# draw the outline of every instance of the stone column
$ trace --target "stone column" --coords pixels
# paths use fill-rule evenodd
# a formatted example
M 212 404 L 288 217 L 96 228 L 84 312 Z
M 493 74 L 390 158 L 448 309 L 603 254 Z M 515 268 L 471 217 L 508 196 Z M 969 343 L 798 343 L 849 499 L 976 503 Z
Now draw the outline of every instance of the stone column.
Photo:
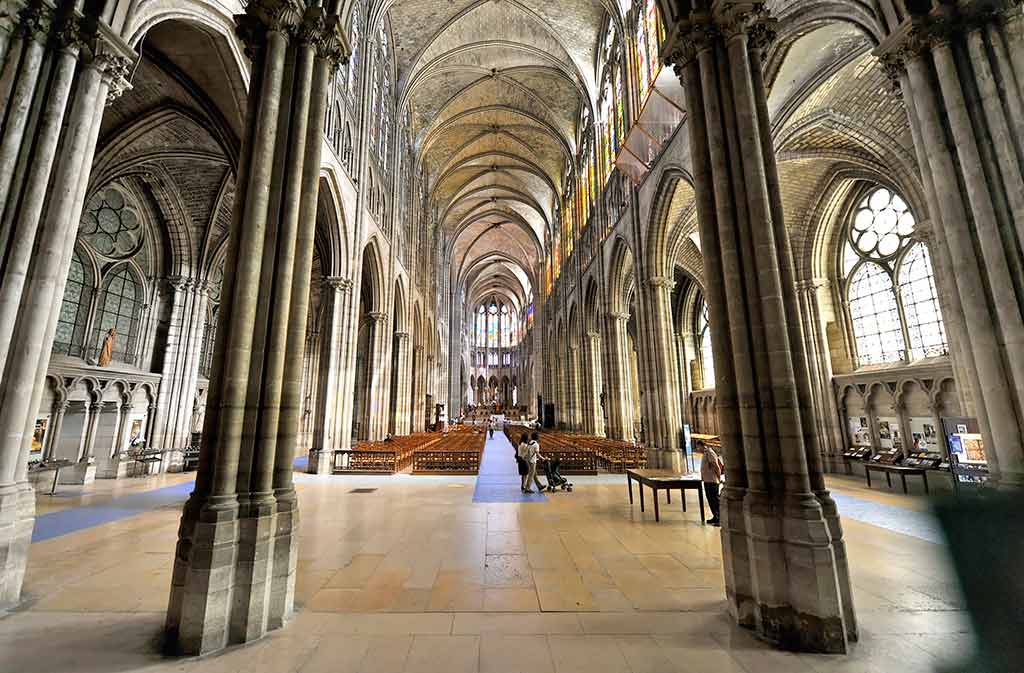
M 46 449 L 43 461 L 47 462 L 54 459 L 54 453 L 63 425 L 64 418 L 70 404 L 67 400 L 59 400 L 53 403 L 50 427 L 47 434 Z
M 694 425 L 691 415 L 690 394 L 693 388 L 689 370 L 689 350 L 693 337 L 692 333 L 686 331 L 675 334 L 674 340 L 678 377 L 680 388 L 679 396 L 680 400 L 680 420 L 682 424 Z
M 398 374 L 396 378 L 396 398 L 394 426 L 396 435 L 408 435 L 410 431 L 410 411 L 409 406 L 411 398 L 410 381 L 409 332 L 395 332 L 395 345 L 398 349 Z
M 629 315 L 625 313 L 609 312 L 605 318 L 605 327 L 607 335 L 605 342 L 609 345 L 606 360 L 608 364 L 605 389 L 606 393 L 605 402 L 608 412 L 608 436 L 615 439 L 632 440 L 633 434 L 632 401 L 630 397 L 629 345 L 626 330 Z
M 54 13 L 48 5 L 34 3 L 2 21 L 17 24 L 7 45 L 1 80 L 5 81 L 0 130 L 0 273 L 0 565 L 0 609 L 18 603 L 34 521 L 35 497 L 27 478 L 27 466 L 36 414 L 42 399 L 52 343 L 82 207 L 103 109 L 109 92 L 122 90 L 122 83 L 111 89 L 111 81 L 122 82 L 134 53 L 124 43 L 115 43 L 112 33 L 73 13 Z
M 842 437 L 846 421 L 839 416 L 832 384 L 831 356 L 821 314 L 820 303 L 822 293 L 831 292 L 831 285 L 827 279 L 817 278 L 797 282 L 797 289 L 800 302 L 800 316 L 802 320 L 812 391 L 812 402 L 818 431 L 819 449 L 830 471 L 844 464 L 842 457 L 844 443 Z
M 413 408 L 412 416 L 413 420 L 412 432 L 423 432 L 426 424 L 425 406 L 426 386 L 425 388 L 426 373 L 424 365 L 424 349 L 421 343 L 414 346 L 414 365 L 416 369 L 415 374 L 413 396 L 412 402 Z
M 202 654 L 262 637 L 268 629 L 280 627 L 292 612 L 297 541 L 298 510 L 291 475 L 301 413 L 301 381 L 325 104 L 329 74 L 347 50 L 338 18 L 297 0 L 253 0 L 235 20 L 253 65 L 234 212 L 225 264 L 225 277 L 196 486 L 182 512 L 166 625 L 168 650 L 186 654 Z
M 1022 5 L 1018 2 L 1001 2 L 985 5 L 922 5 L 874 51 L 902 91 L 921 168 L 933 231 L 937 269 L 951 269 L 951 276 L 938 282 L 953 286 L 944 318 L 958 363 L 958 371 L 966 371 L 973 401 L 988 453 L 991 481 L 999 487 L 1018 488 L 1024 485 L 1024 207 L 1024 57 Z
M 389 336 L 387 328 L 387 314 L 383 312 L 372 312 L 368 314 L 369 344 L 369 357 L 366 365 L 368 382 L 367 407 L 364 411 L 368 441 L 382 440 L 386 433 L 389 404 L 388 393 L 389 351 Z
M 342 448 L 343 428 L 346 422 L 344 386 L 346 377 L 351 378 L 345 347 L 349 330 L 349 322 L 352 281 L 346 278 L 330 277 L 324 280 L 324 296 L 326 314 L 325 333 L 321 341 L 321 365 L 318 382 L 319 390 L 315 415 L 314 438 L 307 468 L 309 472 L 319 474 L 331 474 L 333 462 L 333 451 Z
M 102 446 L 103 450 L 102 454 L 98 456 L 96 477 L 103 479 L 115 479 L 125 476 L 127 472 L 127 461 L 122 461 L 121 454 L 126 449 L 131 425 L 129 416 L 132 409 L 131 402 L 119 404 L 112 428 L 108 423 L 107 427 L 112 430 L 108 438 L 105 434 Z M 109 438 L 109 448 L 106 442 Z
M 585 403 L 586 416 L 584 424 L 585 430 L 588 434 L 599 436 L 605 436 L 605 424 L 603 411 L 601 403 L 601 397 L 604 392 L 604 387 L 602 365 L 602 354 L 601 335 L 597 330 L 587 331 L 585 338 L 585 392 L 586 396 Z
M 834 502 L 825 490 L 809 378 L 794 281 L 792 256 L 784 221 L 762 71 L 761 51 L 772 36 L 772 24 L 761 5 L 715 2 L 708 8 L 696 9 L 686 1 L 662 1 L 669 33 L 664 52 L 684 82 L 697 214 L 700 229 L 716 376 L 716 398 L 727 477 L 722 504 L 723 561 L 729 607 L 736 620 L 766 639 L 795 650 L 845 653 L 848 641 L 857 637 L 841 528 Z
M 671 308 L 671 294 L 674 284 L 671 278 L 655 277 L 646 280 L 643 300 L 646 306 L 646 338 L 642 342 L 645 347 L 641 352 L 647 365 L 644 392 L 650 422 L 647 431 L 647 449 L 649 466 L 677 470 L 682 470 L 680 403 L 678 374 L 676 364 Z

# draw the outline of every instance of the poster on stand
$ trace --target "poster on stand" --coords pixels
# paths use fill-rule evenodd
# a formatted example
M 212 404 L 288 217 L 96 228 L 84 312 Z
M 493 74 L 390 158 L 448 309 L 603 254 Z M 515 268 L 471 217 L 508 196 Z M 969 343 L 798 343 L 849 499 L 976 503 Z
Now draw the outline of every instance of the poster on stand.
M 930 417 L 909 417 L 911 435 L 910 440 L 910 452 L 941 452 L 938 430 L 935 426 L 935 421 Z
M 983 466 L 987 465 L 986 451 L 977 419 L 966 417 L 945 417 L 941 419 L 948 444 L 951 457 L 955 456 L 961 464 Z
M 30 460 L 41 460 L 49 421 L 49 416 L 38 418 L 35 423 L 31 444 Z
M 877 419 L 878 429 L 878 438 L 880 448 L 887 450 L 893 449 L 902 450 L 902 440 L 899 419 L 895 417 L 880 417 Z
M 867 417 L 863 416 L 856 417 L 852 416 L 848 418 L 848 427 L 852 446 L 857 447 L 871 447 L 870 434 Z

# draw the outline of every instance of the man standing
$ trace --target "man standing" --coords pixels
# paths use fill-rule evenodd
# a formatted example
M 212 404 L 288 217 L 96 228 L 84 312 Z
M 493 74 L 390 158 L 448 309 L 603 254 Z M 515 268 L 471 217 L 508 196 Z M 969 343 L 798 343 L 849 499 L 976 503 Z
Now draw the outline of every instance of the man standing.
M 706 498 L 713 517 L 707 520 L 708 525 L 719 526 L 720 501 L 719 484 L 724 471 L 724 462 L 712 448 L 705 444 L 701 468 L 701 477 Z

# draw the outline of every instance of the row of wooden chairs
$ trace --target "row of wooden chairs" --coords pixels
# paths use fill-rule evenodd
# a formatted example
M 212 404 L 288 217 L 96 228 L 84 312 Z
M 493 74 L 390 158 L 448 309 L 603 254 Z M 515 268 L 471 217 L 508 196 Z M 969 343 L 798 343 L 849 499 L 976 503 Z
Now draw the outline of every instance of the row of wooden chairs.
M 414 433 L 410 435 L 395 437 L 388 441 L 361 442 L 352 449 L 335 451 L 334 462 L 334 473 L 392 473 L 404 470 L 412 464 L 414 455 L 417 450 L 427 449 L 441 441 L 442 437 L 436 433 Z
M 627 469 L 646 468 L 646 453 L 643 448 L 626 441 L 559 431 L 546 431 L 541 434 L 541 449 L 544 454 L 562 459 L 562 470 L 571 474 L 584 474 L 596 472 L 598 468 L 613 472 L 623 472 Z M 506 428 L 506 434 L 511 442 L 516 445 L 522 430 L 518 428 Z
M 485 438 L 484 433 L 468 428 L 451 431 L 428 449 L 421 449 L 414 452 L 413 457 L 412 470 L 413 474 L 478 474 Z

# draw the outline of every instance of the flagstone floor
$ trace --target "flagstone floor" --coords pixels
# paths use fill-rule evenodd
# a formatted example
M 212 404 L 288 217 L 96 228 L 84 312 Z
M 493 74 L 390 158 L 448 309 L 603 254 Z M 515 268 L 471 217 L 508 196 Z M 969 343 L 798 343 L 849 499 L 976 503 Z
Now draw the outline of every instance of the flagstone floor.
M 629 504 L 623 476 L 575 477 L 576 491 L 526 499 L 503 483 L 495 460 L 479 485 L 474 477 L 373 476 L 325 477 L 296 475 L 302 518 L 295 620 L 257 643 L 200 659 L 165 659 L 157 653 L 180 506 L 190 487 L 191 475 L 168 475 L 61 489 L 58 497 L 40 496 L 40 526 L 51 532 L 32 545 L 23 606 L 0 618 L 0 673 L 133 671 L 227 673 L 512 672 L 569 672 L 931 673 L 971 652 L 973 639 L 945 550 L 921 498 L 864 490 L 856 479 L 830 479 L 842 507 L 852 511 L 844 520 L 862 638 L 849 656 L 810 656 L 776 651 L 731 624 L 725 609 L 718 529 L 700 525 L 693 493 L 688 513 L 680 512 L 678 500 L 662 507 L 660 524 Z M 509 447 L 490 442 L 488 449 L 507 450 L 509 475 L 516 471 Z

